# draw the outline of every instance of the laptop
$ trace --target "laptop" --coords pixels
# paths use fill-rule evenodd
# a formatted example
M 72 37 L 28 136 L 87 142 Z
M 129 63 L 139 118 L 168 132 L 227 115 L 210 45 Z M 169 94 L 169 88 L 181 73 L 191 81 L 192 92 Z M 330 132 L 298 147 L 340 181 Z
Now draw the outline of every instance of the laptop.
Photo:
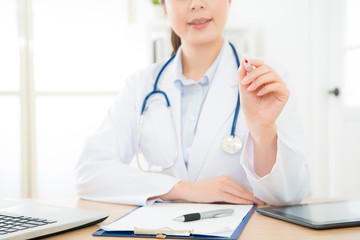
M 104 220 L 108 217 L 107 213 L 70 208 L 58 207 L 32 203 L 24 201 L 12 201 L 0 199 L 0 239 L 29 239 L 47 236 L 72 229 L 88 226 L 98 223 Z
M 360 226 L 360 200 L 349 200 L 345 201 L 323 202 L 318 203 L 300 204 L 285 206 L 266 207 L 257 209 L 257 212 L 261 213 L 261 214 L 303 226 L 319 230 L 346 227 L 351 227 Z

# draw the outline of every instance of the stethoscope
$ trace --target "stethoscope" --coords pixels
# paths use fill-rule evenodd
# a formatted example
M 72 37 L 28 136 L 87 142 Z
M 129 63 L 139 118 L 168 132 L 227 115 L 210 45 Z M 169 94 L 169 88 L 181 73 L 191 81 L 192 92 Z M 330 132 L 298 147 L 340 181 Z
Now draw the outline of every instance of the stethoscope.
M 172 112 L 169 100 L 165 92 L 157 89 L 157 85 L 160 78 L 164 70 L 168 65 L 175 57 L 176 53 L 171 56 L 171 57 L 164 65 L 161 69 L 156 78 L 153 90 L 146 96 L 143 102 L 139 123 L 136 145 L 136 157 L 138 166 L 141 170 L 149 172 L 160 172 L 168 169 L 172 167 L 175 163 L 178 157 L 178 149 L 179 147 L 175 123 Z M 172 124 L 174 134 L 176 143 L 176 148 L 175 155 L 173 160 L 170 164 L 166 166 L 154 165 L 150 165 L 146 167 L 143 167 L 138 156 L 141 134 L 145 113 L 147 109 L 146 104 L 148 100 L 151 96 L 157 94 L 163 95 L 166 101 L 167 106 Z M 221 146 L 224 152 L 230 154 L 234 154 L 240 151 L 242 147 L 242 140 L 235 134 L 236 124 L 240 108 L 240 96 L 238 91 L 237 103 L 236 107 L 230 135 L 224 137 L 221 142 Z M 239 69 L 240 63 L 235 47 L 230 43 L 229 43 L 231 47 L 237 63 L 237 67 Z

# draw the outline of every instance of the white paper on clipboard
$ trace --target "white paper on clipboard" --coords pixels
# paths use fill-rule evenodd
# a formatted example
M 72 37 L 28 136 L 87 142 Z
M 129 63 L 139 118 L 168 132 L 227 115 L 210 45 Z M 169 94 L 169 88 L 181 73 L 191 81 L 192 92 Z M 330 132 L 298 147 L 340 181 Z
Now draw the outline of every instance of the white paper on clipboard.
M 165 228 L 169 228 L 175 231 L 191 231 L 192 234 L 218 236 L 225 237 L 230 237 L 234 231 L 254 205 L 212 204 L 180 203 L 156 203 L 149 206 L 141 207 L 132 212 L 124 217 L 117 220 L 101 228 L 104 230 L 109 231 L 134 231 L 135 228 L 140 229 L 153 229 L 153 230 Z M 190 213 L 201 212 L 215 210 L 229 208 L 235 209 L 233 215 L 225 217 L 204 219 L 188 222 L 178 222 L 172 220 L 179 216 Z

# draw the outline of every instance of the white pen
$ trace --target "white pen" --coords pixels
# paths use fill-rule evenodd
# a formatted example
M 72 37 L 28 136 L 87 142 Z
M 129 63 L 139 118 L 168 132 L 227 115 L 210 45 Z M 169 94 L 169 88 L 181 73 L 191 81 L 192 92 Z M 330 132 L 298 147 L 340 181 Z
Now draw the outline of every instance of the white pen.
M 251 65 L 247 59 L 245 59 L 244 63 L 245 69 L 248 73 L 250 71 L 253 70 L 253 66 Z
M 218 209 L 220 210 L 216 210 L 204 212 L 195 213 L 185 214 L 174 219 L 173 219 L 174 221 L 185 222 L 198 220 L 208 218 L 216 218 L 229 216 L 233 214 L 234 210 L 235 209 Z

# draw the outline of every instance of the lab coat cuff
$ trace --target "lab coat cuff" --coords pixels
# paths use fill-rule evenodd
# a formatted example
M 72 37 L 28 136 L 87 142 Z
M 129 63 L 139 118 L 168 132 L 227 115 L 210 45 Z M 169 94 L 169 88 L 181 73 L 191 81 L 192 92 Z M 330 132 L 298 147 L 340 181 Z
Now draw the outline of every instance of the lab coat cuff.
M 254 159 L 254 144 L 251 136 L 249 133 L 244 149 L 244 153 L 241 158 L 241 162 L 247 175 L 248 180 L 256 197 L 269 204 L 279 205 L 285 203 L 300 201 L 306 194 L 308 182 L 308 174 L 301 154 L 298 153 L 287 144 L 286 145 L 286 140 L 278 131 L 276 161 L 270 173 L 261 178 L 255 173 L 253 165 Z
M 148 199 L 156 196 L 160 196 L 169 192 L 177 183 L 181 181 L 181 179 L 169 176 L 168 177 L 167 181 L 163 181 L 161 184 L 159 183 L 158 187 L 161 187 L 157 189 L 150 195 L 146 196 L 146 199 L 144 199 L 144 203 L 141 205 L 146 206 L 147 206 L 151 205 L 156 202 L 166 202 L 158 198 L 150 200 Z
M 248 177 L 250 177 L 254 180 L 258 180 L 261 178 L 255 173 L 254 168 L 254 143 L 251 135 L 250 132 L 249 132 L 246 138 L 245 143 L 243 149 L 243 151 L 241 155 L 240 162 L 244 169 Z
M 252 137 L 250 133 L 248 133 L 247 139 L 246 139 L 244 147 L 244 151 L 241 157 L 240 161 L 245 170 L 246 173 L 248 177 L 249 178 L 253 181 L 259 182 L 264 181 L 274 175 L 277 170 L 281 164 L 280 161 L 283 161 L 279 157 L 279 153 L 283 147 L 289 147 L 284 145 L 283 141 L 281 141 L 282 137 L 277 132 L 277 149 L 276 160 L 272 169 L 268 174 L 262 177 L 258 176 L 255 171 L 254 166 L 254 142 Z

